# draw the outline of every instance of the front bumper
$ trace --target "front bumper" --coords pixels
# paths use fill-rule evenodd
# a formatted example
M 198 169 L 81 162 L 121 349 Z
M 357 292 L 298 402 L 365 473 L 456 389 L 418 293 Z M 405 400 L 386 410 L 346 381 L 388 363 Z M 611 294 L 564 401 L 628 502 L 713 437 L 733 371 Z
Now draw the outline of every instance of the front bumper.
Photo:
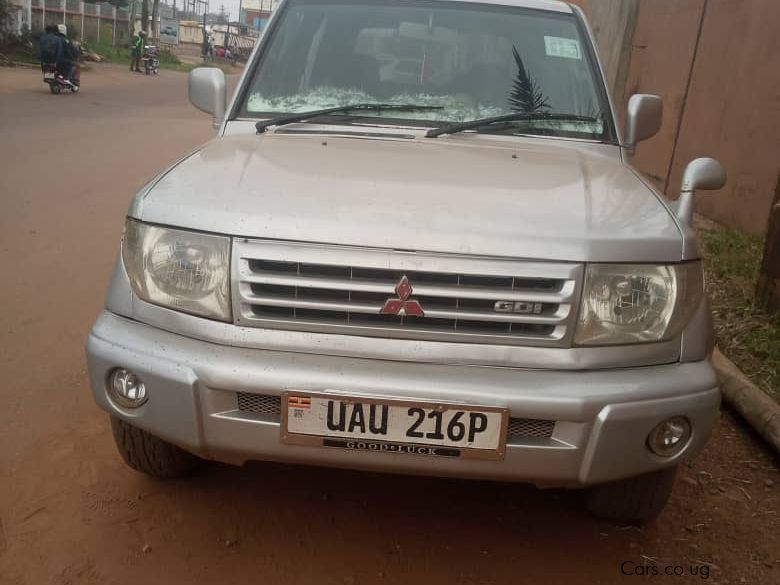
M 639 368 L 589 371 L 559 371 L 411 363 L 229 347 L 188 338 L 105 312 L 96 321 L 86 347 L 91 386 L 98 405 L 107 412 L 205 458 L 237 464 L 250 460 L 265 460 L 393 472 L 529 482 L 542 486 L 580 486 L 633 476 L 679 463 L 695 455 L 703 446 L 718 415 L 720 396 L 714 372 L 708 361 Z M 248 414 L 237 407 L 237 392 L 277 397 L 286 390 L 331 391 L 427 401 L 457 401 L 469 404 L 508 407 L 513 418 L 556 420 L 552 437 L 511 440 L 504 459 L 499 461 L 451 459 L 387 453 L 372 453 L 289 445 L 281 443 L 279 417 Z M 689 445 L 675 457 L 662 459 L 650 453 L 644 442 L 654 426 L 670 416 L 686 416 L 694 430 Z M 124 367 L 138 374 L 148 387 L 149 401 L 134 411 L 113 404 L 106 391 L 107 376 L 114 367 Z

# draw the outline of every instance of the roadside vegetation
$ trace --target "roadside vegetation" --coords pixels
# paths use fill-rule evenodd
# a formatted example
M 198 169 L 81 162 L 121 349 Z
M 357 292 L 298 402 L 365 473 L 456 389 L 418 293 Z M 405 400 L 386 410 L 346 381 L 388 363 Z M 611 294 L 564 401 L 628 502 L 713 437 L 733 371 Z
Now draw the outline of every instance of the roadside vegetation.
M 173 52 L 166 50 L 161 50 L 159 55 L 160 61 L 160 68 L 164 69 L 184 72 L 188 72 L 195 68 L 200 66 L 221 68 L 226 73 L 235 73 L 241 69 L 226 63 L 221 63 L 213 61 L 195 64 L 182 62 Z M 127 42 L 124 45 L 112 46 L 110 41 L 96 42 L 87 41 L 83 44 L 86 48 L 102 57 L 108 62 L 120 63 L 129 65 L 130 60 L 131 50 Z
M 127 45 L 112 46 L 111 42 L 107 41 L 97 42 L 87 41 L 83 43 L 86 48 L 102 57 L 108 62 L 124 63 L 129 65 L 131 53 L 131 48 Z M 160 69 L 166 69 L 187 72 L 193 69 L 194 65 L 182 63 L 174 54 L 169 51 L 161 50 L 159 55 L 160 59 Z
M 5 38 L 0 45 L 0 65 L 29 64 L 38 64 L 37 47 L 37 38 L 32 36 L 26 31 L 22 36 Z M 82 46 L 83 50 L 95 53 L 101 57 L 107 62 L 120 63 L 129 65 L 130 59 L 130 48 L 126 46 L 119 46 L 113 47 L 110 42 L 83 41 Z M 182 63 L 171 51 L 160 51 L 160 68 L 163 69 L 187 72 L 191 71 L 196 65 Z M 83 54 L 81 59 L 85 61 Z
M 712 303 L 717 343 L 725 355 L 735 363 L 755 384 L 780 402 L 780 313 L 768 314 L 756 304 L 755 293 L 763 250 L 762 238 L 720 225 L 706 219 L 698 219 L 696 225 L 703 249 L 705 274 L 708 290 Z
M 2 32 L 9 21 L 10 17 L 9 9 L 10 5 L 7 0 L 0 0 L 0 65 L 7 66 L 12 66 L 17 63 L 28 63 L 37 64 L 38 62 L 36 47 L 33 42 L 28 28 L 25 25 L 20 35 L 6 33 Z
M 22 63 L 27 64 L 38 64 L 39 61 L 35 50 L 29 46 L 22 44 L 13 43 L 0 46 L 0 65 L 7 66 L 11 66 Z

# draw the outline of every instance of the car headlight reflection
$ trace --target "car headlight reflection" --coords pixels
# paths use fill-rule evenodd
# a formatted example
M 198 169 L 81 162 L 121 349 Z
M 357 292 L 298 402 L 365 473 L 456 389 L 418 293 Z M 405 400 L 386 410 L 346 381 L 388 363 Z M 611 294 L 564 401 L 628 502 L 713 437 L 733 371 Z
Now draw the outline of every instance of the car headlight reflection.
M 231 321 L 229 281 L 230 261 L 230 239 L 227 237 L 148 225 L 130 218 L 126 225 L 122 249 L 123 261 L 135 294 L 145 301 L 173 309 L 205 317 L 226 321 Z
M 651 342 L 669 339 L 680 333 L 688 322 L 701 301 L 703 294 L 703 275 L 700 261 L 672 265 L 639 265 L 593 264 L 587 267 L 584 287 L 575 340 L 577 345 L 603 345 Z

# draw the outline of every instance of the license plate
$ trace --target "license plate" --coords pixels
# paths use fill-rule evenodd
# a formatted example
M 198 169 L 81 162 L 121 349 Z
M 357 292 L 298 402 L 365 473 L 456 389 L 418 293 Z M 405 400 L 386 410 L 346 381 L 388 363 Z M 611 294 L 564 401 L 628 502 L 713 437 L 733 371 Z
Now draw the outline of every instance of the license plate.
M 358 396 L 348 396 L 325 393 L 309 393 L 287 392 L 283 396 L 282 441 L 290 444 L 373 452 L 461 458 L 502 459 L 505 453 L 508 412 L 506 408 L 474 406 L 451 403 L 432 403 Z
M 55 74 L 54 73 L 46 72 L 48 73 L 44 73 L 44 79 L 53 79 L 55 78 Z

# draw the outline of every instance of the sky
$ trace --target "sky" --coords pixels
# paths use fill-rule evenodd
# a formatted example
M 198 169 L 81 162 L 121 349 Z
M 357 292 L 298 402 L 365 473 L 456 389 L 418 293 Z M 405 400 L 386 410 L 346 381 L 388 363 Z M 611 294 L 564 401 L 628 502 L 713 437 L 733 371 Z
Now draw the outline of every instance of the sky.
M 231 21 L 237 21 L 239 14 L 239 6 L 243 3 L 242 0 L 208 0 L 209 4 L 209 13 L 215 14 L 219 13 L 220 6 L 224 6 L 229 15 Z M 255 6 L 259 6 L 262 1 L 264 8 L 270 8 L 273 0 L 248 0 Z M 193 0 L 176 0 L 177 8 L 182 9 L 185 2 L 190 2 Z M 173 6 L 174 0 L 161 0 L 162 3 Z
M 224 5 L 227 12 L 229 13 L 231 22 L 238 20 L 239 8 L 239 0 L 210 0 L 210 12 L 214 13 L 218 13 L 221 5 Z
M 209 12 L 214 14 L 218 13 L 221 5 L 224 5 L 227 12 L 229 13 L 231 21 L 237 21 L 238 19 L 240 0 L 208 0 L 209 4 Z M 181 9 L 184 6 L 185 0 L 176 0 L 177 8 Z M 174 0 L 162 0 L 162 3 L 173 6 Z M 270 2 L 266 0 L 266 4 Z M 191 2 L 191 0 L 186 1 Z
M 211 2 L 212 12 L 218 12 L 220 5 L 224 4 L 225 8 L 231 14 L 231 20 L 238 20 L 239 0 L 208 0 Z M 274 0 L 262 0 L 263 8 L 270 9 L 271 5 Z M 260 5 L 261 0 L 254 0 L 253 5 L 258 6 Z
M 238 0 L 209 0 L 210 13 L 218 13 L 221 5 L 224 5 L 226 10 L 230 16 L 230 20 L 234 21 L 238 20 L 239 7 L 240 1 Z M 265 0 L 266 5 L 270 5 L 270 0 Z M 177 0 L 177 4 L 183 3 L 183 0 Z M 173 0 L 167 0 L 168 4 L 172 4 Z

